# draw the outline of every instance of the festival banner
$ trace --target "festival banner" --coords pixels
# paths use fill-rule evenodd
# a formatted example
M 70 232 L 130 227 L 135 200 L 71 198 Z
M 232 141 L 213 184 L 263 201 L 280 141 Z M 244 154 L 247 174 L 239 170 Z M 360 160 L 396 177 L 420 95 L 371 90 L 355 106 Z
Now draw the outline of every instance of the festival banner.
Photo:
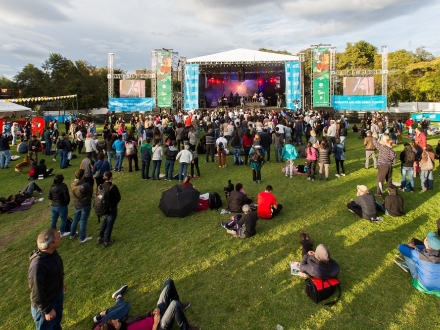
M 330 49 L 327 47 L 319 47 L 312 49 L 312 69 L 313 89 L 313 93 L 312 97 L 313 101 L 313 107 L 330 107 L 330 72 L 329 70 L 330 66 Z
M 378 111 L 387 109 L 387 96 L 383 95 L 369 96 L 348 96 L 334 95 L 332 105 L 334 109 L 338 111 L 342 110 L 359 111 Z
M 300 82 L 301 62 L 285 62 L 286 86 L 286 108 L 296 111 L 299 108 L 301 108 L 301 86 Z
M 155 102 L 154 98 L 109 98 L 108 107 L 109 111 L 126 112 L 146 111 L 148 112 L 152 110 L 155 106 Z
M 184 110 L 198 109 L 199 107 L 198 99 L 199 77 L 199 64 L 186 64 L 185 67 L 184 102 Z
M 172 107 L 172 56 L 171 52 L 164 50 L 158 50 L 154 52 L 157 55 L 153 59 L 153 70 L 155 70 L 156 74 L 157 107 L 161 107 L 170 108 Z

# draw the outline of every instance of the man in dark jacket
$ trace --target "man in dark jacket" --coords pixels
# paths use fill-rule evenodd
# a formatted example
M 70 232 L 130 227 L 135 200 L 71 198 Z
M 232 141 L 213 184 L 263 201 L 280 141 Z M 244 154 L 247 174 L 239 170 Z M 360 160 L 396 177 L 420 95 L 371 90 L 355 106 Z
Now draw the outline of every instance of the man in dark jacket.
M 300 271 L 309 275 L 316 278 L 323 279 L 327 279 L 336 277 L 340 273 L 340 268 L 336 261 L 330 258 L 330 253 L 327 247 L 323 244 L 318 245 L 315 251 L 313 251 L 313 245 L 308 234 L 301 232 L 300 235 L 300 243 L 302 246 L 302 252 L 303 258 L 300 264 Z
M 85 171 L 82 169 L 80 169 L 75 172 L 75 179 L 71 186 L 73 198 L 74 210 L 74 218 L 71 226 L 70 239 L 74 239 L 77 235 L 76 229 L 79 221 L 80 221 L 80 242 L 83 243 L 91 240 L 93 237 L 86 236 L 86 232 L 87 222 L 90 214 L 91 208 L 91 202 L 93 191 L 93 187 L 89 183 L 85 182 Z
M 272 138 L 271 134 L 268 133 L 267 128 L 263 128 L 263 132 L 260 135 L 261 140 L 260 143 L 264 150 L 265 150 L 267 157 L 267 162 L 271 161 L 270 160 L 270 147 L 272 143 Z
M 66 288 L 64 281 L 64 273 L 63 262 L 57 251 L 60 245 L 61 235 L 54 229 L 49 229 L 42 232 L 38 235 L 37 242 L 38 249 L 33 251 L 30 255 L 30 266 L 28 272 L 28 284 L 31 291 L 30 297 L 31 301 L 31 310 L 35 323 L 37 329 L 61 329 L 61 324 L 63 309 L 64 292 Z
M 70 202 L 70 196 L 69 191 L 67 185 L 63 183 L 64 179 L 63 175 L 59 174 L 54 177 L 54 182 L 50 189 L 48 198 L 52 201 L 51 209 L 52 215 L 51 228 L 56 230 L 56 224 L 59 216 L 61 218 L 60 231 L 61 237 L 67 236 L 71 233 L 66 230 L 67 219 L 68 213 L 68 206 Z
M 215 146 L 215 137 L 213 132 L 212 129 L 209 129 L 208 132 L 205 137 L 206 143 L 206 162 L 209 162 L 209 156 L 211 156 L 211 161 L 214 162 Z
M 5 169 L 9 168 L 10 156 L 11 156 L 10 151 L 9 141 L 7 137 L 5 137 L 1 132 L 0 134 L 0 165 L 1 169 Z
M 358 216 L 371 221 L 382 221 L 377 215 L 375 200 L 374 196 L 369 192 L 368 188 L 364 185 L 357 185 L 357 195 L 356 200 L 351 199 L 347 206 L 350 212 L 357 214 Z
M 247 195 L 240 191 L 241 190 L 243 186 L 241 183 L 237 183 L 235 187 L 235 190 L 230 192 L 228 200 L 228 210 L 234 213 L 240 213 L 244 204 L 252 203 L 252 199 L 248 198 Z
M 231 234 L 235 237 L 246 238 L 256 235 L 256 226 L 258 218 L 257 212 L 251 211 L 249 204 L 246 204 L 242 206 L 243 215 L 237 215 L 231 218 L 231 219 L 227 224 L 223 222 L 220 224 L 223 228 L 227 229 L 227 233 Z
M 28 155 L 31 161 L 35 161 L 34 160 L 38 162 L 38 152 L 41 146 L 41 142 L 37 139 L 36 135 L 33 135 L 31 140 L 29 142 L 28 147 L 29 145 L 28 151 Z M 32 157 L 35 156 L 35 159 Z

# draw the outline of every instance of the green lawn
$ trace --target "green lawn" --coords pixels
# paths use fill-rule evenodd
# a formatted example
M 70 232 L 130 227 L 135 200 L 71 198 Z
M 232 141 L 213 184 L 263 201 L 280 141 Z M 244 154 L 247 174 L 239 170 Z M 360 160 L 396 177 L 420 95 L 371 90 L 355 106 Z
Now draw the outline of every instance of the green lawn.
M 416 178 L 416 193 L 404 193 L 406 215 L 400 218 L 383 217 L 384 223 L 371 223 L 348 212 L 345 204 L 356 195 L 356 185 L 363 184 L 375 191 L 376 170 L 364 170 L 364 152 L 362 141 L 352 132 L 347 141 L 346 177 L 336 178 L 334 160 L 331 166 L 330 181 L 307 181 L 305 176 L 296 175 L 292 180 L 283 177 L 280 163 L 266 163 L 262 170 L 262 184 L 253 184 L 250 167 L 232 166 L 232 156 L 227 157 L 227 168 L 219 169 L 215 163 L 204 163 L 204 155 L 200 155 L 201 179 L 193 179 L 194 186 L 202 193 L 217 191 L 223 196 L 222 190 L 230 178 L 233 183 L 242 182 L 249 196 L 256 196 L 268 184 L 273 185 L 275 196 L 285 208 L 275 220 L 257 222 L 257 236 L 245 240 L 234 238 L 217 224 L 230 216 L 211 210 L 195 213 L 183 219 L 165 218 L 158 207 L 161 193 L 176 182 L 158 181 L 141 181 L 140 172 L 128 173 L 126 160 L 123 173 L 114 173 L 114 182 L 120 189 L 122 197 L 113 233 L 116 244 L 106 249 L 96 243 L 99 225 L 92 210 L 87 232 L 95 238 L 84 244 L 63 237 L 59 251 L 64 261 L 67 288 L 62 329 L 90 329 L 93 315 L 112 304 L 111 293 L 123 284 L 130 286 L 125 297 L 132 303 L 132 314 L 140 314 L 154 307 L 165 278 L 174 278 L 182 299 L 193 304 L 185 313 L 191 323 L 205 329 L 275 329 L 278 323 L 286 329 L 440 329 L 440 299 L 420 293 L 412 287 L 409 276 L 393 263 L 398 244 L 408 241 L 414 236 L 423 239 L 428 231 L 436 231 L 435 221 L 440 213 L 437 181 L 433 191 L 420 192 L 420 180 Z M 28 255 L 35 247 L 37 234 L 50 226 L 50 203 L 47 192 L 52 182 L 51 178 L 37 181 L 46 191 L 45 200 L 27 211 L 1 215 L 0 250 L 2 256 L 0 290 L 1 329 L 33 329 L 27 283 Z M 290 276 L 289 261 L 301 259 L 299 236 L 300 230 L 307 231 L 315 243 L 325 243 L 341 267 L 340 279 L 342 291 L 341 301 L 331 308 L 312 302 L 305 293 L 304 279 Z M 1 196 L 15 193 L 28 183 L 26 175 L 17 175 L 12 169 L 0 170 Z M 46 163 L 55 167 L 54 174 L 63 173 L 69 186 L 81 159 L 73 160 L 71 168 L 63 170 L 47 156 Z M 393 181 L 400 181 L 400 163 L 394 169 Z M 430 137 L 430 143 L 435 146 L 438 140 Z M 73 207 L 69 206 L 69 214 L 73 216 Z M 403 146 L 398 146 L 395 151 L 400 152 Z

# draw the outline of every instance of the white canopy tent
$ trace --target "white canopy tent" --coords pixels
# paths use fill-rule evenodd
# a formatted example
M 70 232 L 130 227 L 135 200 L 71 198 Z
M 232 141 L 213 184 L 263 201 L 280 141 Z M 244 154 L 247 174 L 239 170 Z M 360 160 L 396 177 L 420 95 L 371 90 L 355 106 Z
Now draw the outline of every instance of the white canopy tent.
M 299 60 L 298 56 L 287 55 L 265 52 L 240 48 L 234 50 L 222 52 L 214 54 L 188 59 L 186 63 L 203 62 L 256 62 L 287 61 L 297 61 Z
M 17 112 L 20 112 L 20 115 L 26 115 L 31 113 L 33 111 L 29 108 L 15 103 L 9 102 L 0 102 L 0 117 L 10 116 Z

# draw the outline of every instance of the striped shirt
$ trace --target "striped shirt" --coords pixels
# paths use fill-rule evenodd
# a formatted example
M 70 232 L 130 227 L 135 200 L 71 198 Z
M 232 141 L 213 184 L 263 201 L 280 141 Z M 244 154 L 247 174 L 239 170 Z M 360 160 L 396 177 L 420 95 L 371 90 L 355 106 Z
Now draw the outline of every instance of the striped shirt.
M 379 150 L 378 163 L 380 165 L 384 165 L 391 166 L 391 165 L 396 163 L 396 154 L 392 148 L 388 146 L 378 143 L 377 139 L 373 138 L 373 143 L 375 147 Z

